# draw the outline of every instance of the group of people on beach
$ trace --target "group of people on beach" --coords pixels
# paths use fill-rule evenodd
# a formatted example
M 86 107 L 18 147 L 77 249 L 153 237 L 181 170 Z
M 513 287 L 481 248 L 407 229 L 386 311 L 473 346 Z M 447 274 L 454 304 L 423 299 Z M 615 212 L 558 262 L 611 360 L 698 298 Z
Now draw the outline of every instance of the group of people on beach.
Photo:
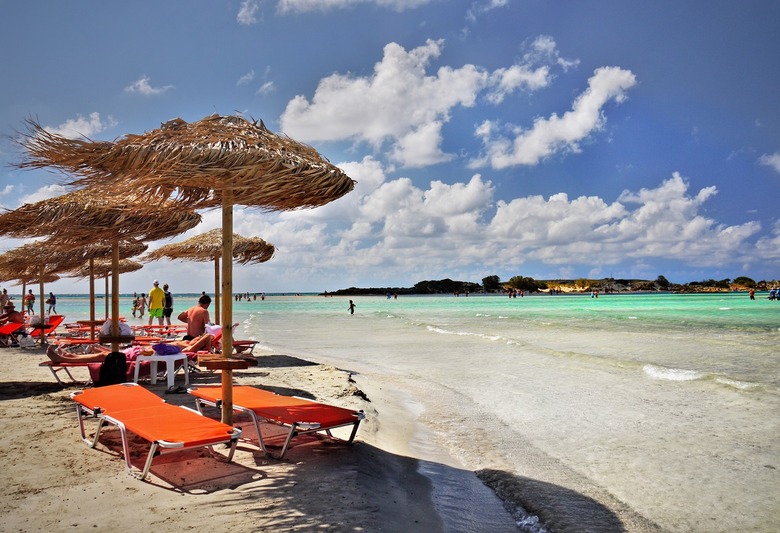
M 22 299 L 24 311 L 30 316 L 35 314 L 34 306 L 36 299 L 31 288 L 29 289 L 27 294 L 24 295 Z M 0 293 L 0 309 L 5 313 L 7 309 L 14 309 L 15 314 L 19 312 L 15 310 L 15 305 L 8 293 L 7 289 L 3 289 Z M 56 308 L 56 297 L 53 292 L 49 292 L 49 297 L 44 301 L 48 305 L 46 313 L 48 315 L 57 313 Z M 24 319 L 22 318 L 21 322 L 24 323 Z M 18 316 L 23 316 L 20 312 Z
M 178 315 L 177 319 L 187 324 L 187 332 L 181 340 L 165 343 L 179 348 L 185 352 L 210 351 L 217 347 L 217 339 L 215 335 L 208 332 L 207 327 L 210 323 L 209 307 L 212 299 L 205 292 L 198 298 L 198 303 Z M 47 351 L 48 358 L 57 363 L 70 362 L 103 362 L 110 349 L 100 345 L 90 345 L 90 353 L 76 353 L 72 350 L 61 346 L 51 345 Z M 163 318 L 170 319 L 170 313 L 166 313 L 169 308 L 172 312 L 172 296 L 170 301 L 166 300 L 165 293 L 169 293 L 167 283 L 160 290 L 158 281 L 154 280 L 154 288 L 150 292 L 149 306 L 150 324 L 153 318 L 158 318 L 161 322 Z M 164 294 L 158 302 L 159 294 L 154 293 L 155 288 Z M 132 354 L 128 351 L 138 347 L 132 347 L 124 351 L 128 357 Z
M 167 283 L 160 288 L 158 280 L 154 280 L 152 289 L 149 291 L 148 300 L 146 293 L 141 293 L 140 297 L 134 292 L 132 303 L 132 314 L 134 318 L 138 312 L 138 317 L 143 318 L 146 310 L 148 312 L 148 325 L 151 325 L 156 317 L 159 325 L 171 325 L 171 318 L 173 310 L 173 297 L 170 291 Z

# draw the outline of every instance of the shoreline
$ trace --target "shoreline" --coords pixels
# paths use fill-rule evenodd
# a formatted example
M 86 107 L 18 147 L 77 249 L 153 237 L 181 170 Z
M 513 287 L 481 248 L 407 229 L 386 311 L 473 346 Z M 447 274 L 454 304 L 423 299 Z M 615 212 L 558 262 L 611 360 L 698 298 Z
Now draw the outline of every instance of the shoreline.
M 441 464 L 431 469 L 411 454 L 404 453 L 405 441 L 414 431 L 414 423 L 381 387 L 358 388 L 348 371 L 286 355 L 259 353 L 260 365 L 234 374 L 234 382 L 261 387 L 281 394 L 296 395 L 367 412 L 352 446 L 325 438 L 299 437 L 283 460 L 266 459 L 257 446 L 242 440 L 231 464 L 218 461 L 202 448 L 158 457 L 146 483 L 127 475 L 117 431 L 105 431 L 94 450 L 81 441 L 70 393 L 81 386 L 60 387 L 46 368 L 37 367 L 46 357 L 44 349 L 9 348 L 0 350 L 0 400 L 4 453 L 0 463 L 9 483 L 0 501 L 0 509 L 6 517 L 0 531 L 57 531 L 76 528 L 122 527 L 130 523 L 163 532 L 199 529 L 204 524 L 220 524 L 220 528 L 242 531 L 303 531 L 307 530 L 338 531 L 359 528 L 368 531 L 454 531 L 464 524 L 463 512 L 470 503 L 457 493 L 455 499 L 446 496 L 454 479 L 489 506 L 465 514 L 466 525 L 487 521 L 493 531 L 518 531 L 514 523 L 493 492 L 479 481 L 474 472 Z M 166 395 L 164 380 L 154 385 L 141 381 L 144 386 L 172 403 L 193 407 L 194 402 L 188 394 Z M 191 384 L 219 384 L 219 374 L 204 372 L 191 375 Z M 131 438 L 134 464 L 145 459 L 146 446 Z M 87 379 L 87 369 L 75 368 L 76 379 Z M 235 420 L 248 432 L 249 421 Z M 494 516 L 497 508 L 505 516 Z

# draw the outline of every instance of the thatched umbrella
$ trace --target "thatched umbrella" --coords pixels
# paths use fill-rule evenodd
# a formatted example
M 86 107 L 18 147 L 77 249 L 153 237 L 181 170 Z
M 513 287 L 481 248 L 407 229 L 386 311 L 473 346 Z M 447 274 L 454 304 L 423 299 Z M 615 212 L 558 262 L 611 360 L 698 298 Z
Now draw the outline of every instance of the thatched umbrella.
M 241 117 L 212 115 L 192 124 L 176 118 L 143 135 L 128 135 L 113 142 L 101 142 L 84 139 L 71 139 L 48 132 L 30 119 L 28 136 L 22 141 L 29 157 L 18 165 L 22 168 L 53 167 L 82 176 L 72 184 L 119 189 L 165 197 L 174 194 L 193 208 L 222 206 L 223 258 L 232 258 L 233 236 L 233 204 L 252 206 L 270 210 L 287 210 L 324 205 L 350 192 L 354 187 L 354 181 L 310 147 L 269 131 L 262 122 L 250 122 Z M 222 295 L 223 354 L 226 358 L 232 351 L 232 260 L 222 262 Z M 223 423 L 232 421 L 232 371 L 223 371 Z
M 91 259 L 89 264 L 80 266 L 70 271 L 69 275 L 79 278 L 89 278 L 90 282 L 91 295 L 90 299 L 92 303 L 91 308 L 91 321 L 95 321 L 94 310 L 94 278 L 105 278 L 105 316 L 110 317 L 109 306 L 110 297 L 109 284 L 109 278 L 113 272 L 113 263 L 112 259 Z M 120 245 L 120 249 L 118 267 L 119 274 L 133 272 L 139 270 L 144 266 L 140 263 L 123 257 L 123 245 L 127 241 L 123 241 Z M 144 248 L 124 257 L 131 257 L 136 256 L 145 251 L 146 245 L 140 243 Z M 94 337 L 94 329 L 90 335 Z
M 6 252 L 0 256 L 0 271 L 3 281 L 9 281 L 14 280 L 22 283 L 22 312 L 24 308 L 24 297 L 28 284 L 38 284 L 40 291 L 40 319 L 44 318 L 45 298 L 44 284 L 60 279 L 57 274 L 72 268 L 81 257 L 76 252 L 68 253 L 60 253 L 60 250 L 44 242 L 35 242 L 26 244 Z M 41 342 L 45 344 L 45 336 L 41 329 Z
M 168 244 L 150 252 L 142 259 L 146 261 L 153 261 L 165 258 L 172 260 L 177 260 L 181 259 L 201 262 L 214 261 L 215 267 L 215 323 L 220 324 L 220 261 L 223 251 L 222 231 L 219 227 L 181 242 Z M 275 246 L 257 237 L 247 238 L 234 233 L 233 238 L 233 259 L 241 264 L 262 263 L 271 259 L 275 251 Z
M 111 243 L 111 252 L 113 264 L 112 303 L 112 349 L 117 351 L 119 344 L 119 297 L 118 266 L 121 240 L 155 240 L 171 237 L 195 227 L 201 220 L 200 215 L 170 200 L 160 199 L 151 204 L 142 202 L 133 194 L 104 191 L 98 194 L 82 190 L 32 204 L 26 204 L 17 209 L 0 214 L 0 234 L 21 238 L 27 237 L 50 236 L 49 241 L 61 245 L 77 246 L 84 243 L 105 242 Z

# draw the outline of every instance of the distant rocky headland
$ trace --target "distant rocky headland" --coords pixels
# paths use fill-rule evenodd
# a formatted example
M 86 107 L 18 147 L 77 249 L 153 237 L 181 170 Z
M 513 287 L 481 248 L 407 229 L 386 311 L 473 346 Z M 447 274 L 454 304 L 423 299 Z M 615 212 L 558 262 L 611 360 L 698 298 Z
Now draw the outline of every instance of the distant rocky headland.
M 683 284 L 670 283 L 663 275 L 654 280 L 605 278 L 599 279 L 569 279 L 537 280 L 529 277 L 515 276 L 504 282 L 497 276 L 488 276 L 479 283 L 446 279 L 420 281 L 412 287 L 383 287 L 361 288 L 354 287 L 321 293 L 325 296 L 347 296 L 380 295 L 395 296 L 408 295 L 489 293 L 508 293 L 514 291 L 521 291 L 527 294 L 538 293 L 569 294 L 599 292 L 604 294 L 617 293 L 646 292 L 695 293 L 765 291 L 780 287 L 780 280 L 764 280 L 756 282 L 750 278 L 742 276 L 734 279 L 695 281 Z

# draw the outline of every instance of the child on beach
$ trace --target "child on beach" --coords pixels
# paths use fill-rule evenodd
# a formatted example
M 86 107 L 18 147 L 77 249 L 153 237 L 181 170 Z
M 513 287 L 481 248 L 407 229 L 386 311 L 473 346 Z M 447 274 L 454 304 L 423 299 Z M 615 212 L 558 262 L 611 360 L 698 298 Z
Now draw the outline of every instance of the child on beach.
M 49 298 L 48 298 L 45 303 L 49 305 L 48 306 L 47 314 L 51 315 L 52 313 L 56 314 L 56 296 L 51 291 L 49 294 Z
M 29 314 L 34 314 L 34 309 L 35 297 L 31 289 L 29 289 L 28 294 L 24 296 L 24 303 Z

